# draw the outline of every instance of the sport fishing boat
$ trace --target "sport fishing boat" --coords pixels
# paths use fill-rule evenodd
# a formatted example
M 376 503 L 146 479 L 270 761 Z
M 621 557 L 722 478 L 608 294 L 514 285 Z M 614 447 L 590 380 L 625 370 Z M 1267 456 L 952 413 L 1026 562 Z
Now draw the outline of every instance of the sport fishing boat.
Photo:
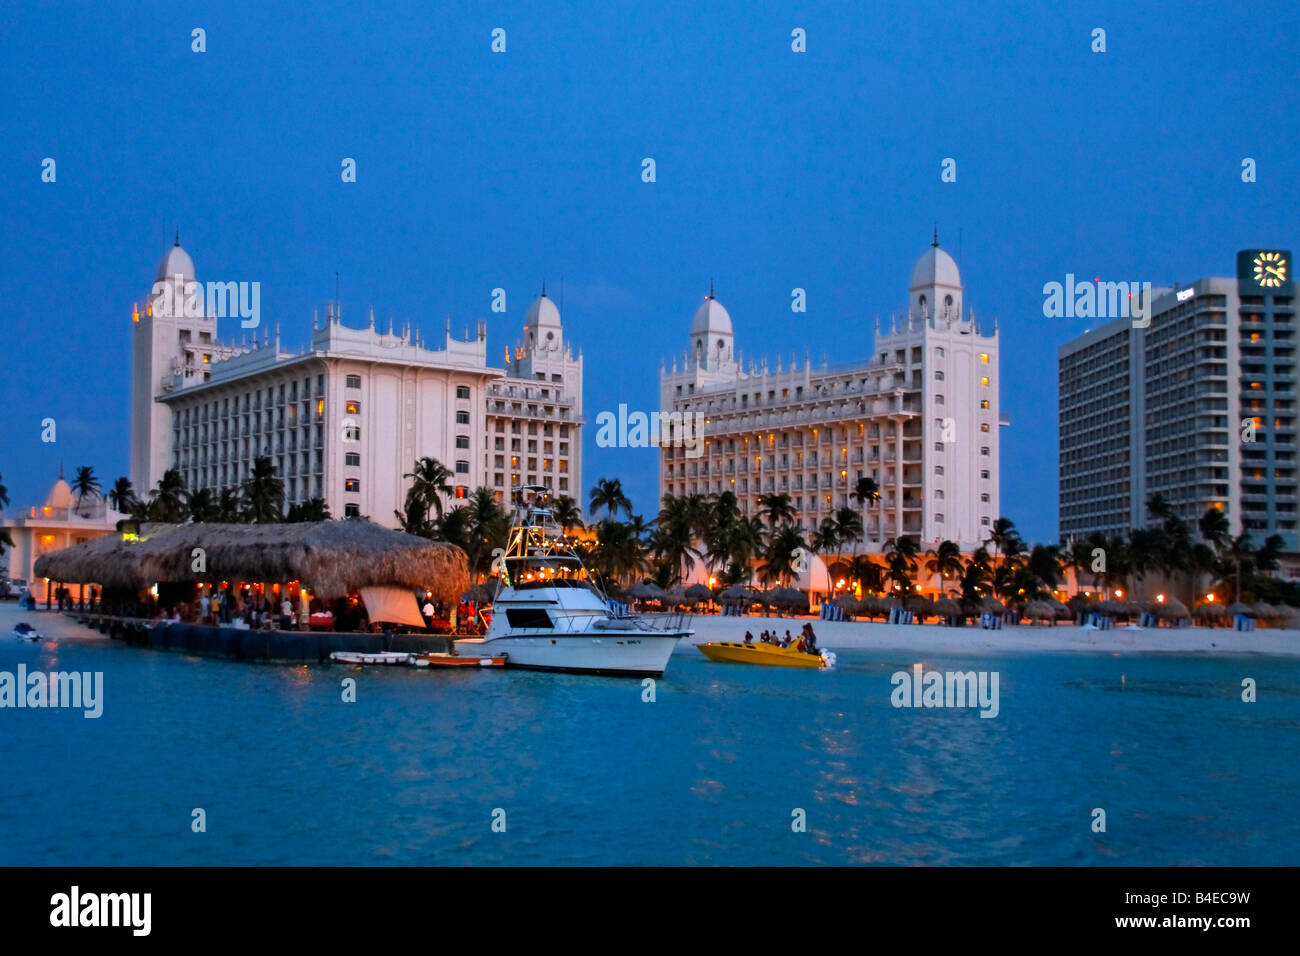
M 707 642 L 696 646 L 710 660 L 717 661 L 813 669 L 828 669 L 835 666 L 836 654 L 826 649 L 814 654 L 794 647 L 784 647 L 764 642 Z
M 456 641 L 457 653 L 472 657 L 506 657 L 506 667 L 619 676 L 661 676 L 678 641 L 692 634 L 684 614 L 656 615 L 628 614 L 623 606 L 611 603 L 597 582 L 589 574 L 551 514 L 549 488 L 525 485 L 518 493 L 507 547 L 493 565 L 504 586 L 494 600 L 491 621 L 484 637 Z

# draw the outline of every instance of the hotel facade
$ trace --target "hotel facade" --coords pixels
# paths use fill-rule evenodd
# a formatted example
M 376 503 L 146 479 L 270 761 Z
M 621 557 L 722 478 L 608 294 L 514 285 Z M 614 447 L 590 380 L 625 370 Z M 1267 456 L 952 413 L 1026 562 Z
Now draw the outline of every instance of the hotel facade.
M 1183 287 L 1152 289 L 1149 323 L 1120 318 L 1074 339 L 1058 350 L 1060 437 L 1060 532 L 1063 538 L 1084 536 L 1092 532 L 1121 533 L 1147 524 L 1146 500 L 1159 492 L 1179 516 L 1193 526 L 1208 507 L 1224 511 L 1233 534 L 1249 533 L 1256 546 L 1271 534 L 1280 534 L 1290 555 L 1300 550 L 1297 528 L 1295 318 L 1289 252 L 1248 249 L 1237 254 L 1237 276 L 1204 278 Z
M 682 447 L 661 447 L 660 494 L 670 495 L 735 493 L 745 514 L 758 514 L 760 494 L 789 494 L 799 527 L 808 535 L 841 507 L 852 507 L 863 515 L 864 535 L 860 553 L 879 552 L 889 538 L 914 536 L 925 549 L 942 540 L 954 540 L 967 552 L 982 544 L 999 512 L 999 358 L 997 326 L 981 331 L 972 312 L 963 312 L 963 289 L 957 264 L 934 240 L 912 270 L 906 310 L 877 331 L 871 359 L 840 365 L 739 360 L 730 314 L 710 292 L 692 320 L 688 350 L 660 370 L 661 409 L 670 412 L 704 415 L 703 452 L 697 455 Z M 876 481 L 881 500 L 863 505 L 849 497 L 862 476 Z
M 281 347 L 279 330 L 262 329 L 262 340 L 240 345 L 218 343 L 216 317 L 163 315 L 156 293 L 133 316 L 133 358 L 131 480 L 142 498 L 168 468 L 179 469 L 189 490 L 236 488 L 250 475 L 254 458 L 268 456 L 285 486 L 285 507 L 321 497 L 335 517 L 364 515 L 385 526 L 395 526 L 411 482 L 403 477 L 419 457 L 433 457 L 452 471 L 452 499 L 463 498 L 484 485 L 505 501 L 513 487 L 527 483 L 548 485 L 561 495 L 581 487 L 582 360 L 564 341 L 559 311 L 544 293 L 528 311 L 523 336 L 500 369 L 488 365 L 486 327 L 481 321 L 472 337 L 453 338 L 449 319 L 440 345 L 432 348 L 411 328 L 379 330 L 372 310 L 365 328 L 346 327 L 336 306 L 329 306 L 323 323 L 314 318 L 309 348 L 298 353 Z M 196 283 L 192 259 L 178 243 L 165 254 L 157 272 L 159 282 Z

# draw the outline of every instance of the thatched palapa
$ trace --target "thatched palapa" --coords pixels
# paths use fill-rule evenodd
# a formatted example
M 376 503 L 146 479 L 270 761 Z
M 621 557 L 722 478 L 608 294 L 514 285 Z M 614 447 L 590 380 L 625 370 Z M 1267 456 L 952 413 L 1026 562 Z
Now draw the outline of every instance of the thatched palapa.
M 457 547 L 392 530 L 360 518 L 316 522 L 259 524 L 189 524 L 169 527 L 136 542 L 106 537 L 44 555 L 36 561 L 35 573 L 61 583 L 95 582 L 106 587 L 143 589 L 159 582 L 206 581 L 284 582 L 298 580 L 315 595 L 328 601 L 368 586 L 389 586 L 429 590 L 444 603 L 456 603 L 468 587 L 467 555 Z M 204 572 L 193 571 L 195 549 L 203 549 Z

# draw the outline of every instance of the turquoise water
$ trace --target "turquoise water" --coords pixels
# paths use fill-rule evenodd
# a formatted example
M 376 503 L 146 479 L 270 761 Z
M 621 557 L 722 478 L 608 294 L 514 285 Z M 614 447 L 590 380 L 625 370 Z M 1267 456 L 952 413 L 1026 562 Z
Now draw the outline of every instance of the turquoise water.
M 814 672 L 710 663 L 693 648 L 680 648 L 647 704 L 640 681 L 509 671 L 450 673 L 406 669 L 296 668 L 228 663 L 100 643 L 0 644 L 0 669 L 104 671 L 104 714 L 93 721 L 74 711 L 0 709 L 0 864 L 361 864 L 992 864 L 1299 864 L 1300 662 L 1265 658 L 1043 655 L 910 658 L 873 652 L 841 652 L 837 671 Z M 920 660 L 930 669 L 999 671 L 1000 714 L 983 720 L 975 710 L 895 709 L 889 675 Z M 1259 703 L 1240 702 L 1243 677 L 1257 681 Z M 357 702 L 342 702 L 341 680 L 356 678 Z M 192 809 L 206 811 L 206 833 L 191 832 Z M 1091 810 L 1107 813 L 1107 833 L 1093 833 Z M 795 810 L 804 810 L 807 832 L 792 832 Z M 504 810 L 505 832 L 492 831 L 495 810 Z

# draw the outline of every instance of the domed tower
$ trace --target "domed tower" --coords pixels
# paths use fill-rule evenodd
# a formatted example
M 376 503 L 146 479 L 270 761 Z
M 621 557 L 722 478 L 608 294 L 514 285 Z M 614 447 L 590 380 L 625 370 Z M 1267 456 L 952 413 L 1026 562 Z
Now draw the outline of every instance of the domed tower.
M 953 258 L 938 246 L 937 229 L 932 244 L 918 260 L 913 271 L 909 288 L 909 315 L 927 321 L 933 319 L 960 321 L 962 314 L 962 286 L 959 270 Z
M 698 368 L 714 370 L 730 364 L 733 360 L 734 338 L 732 322 L 728 312 L 714 296 L 712 286 L 710 292 L 694 316 L 691 327 L 690 355 Z
M 526 315 L 523 344 L 526 349 L 540 351 L 562 351 L 562 327 L 560 311 L 547 295 L 543 284 L 541 294 L 530 306 Z
M 171 465 L 171 411 L 155 397 L 188 384 L 200 384 L 209 377 L 211 363 L 229 353 L 216 342 L 216 320 L 206 315 L 203 289 L 197 282 L 193 260 L 179 242 L 179 235 L 160 259 L 155 282 L 144 303 L 132 307 L 132 374 L 130 477 L 138 494 L 144 495 Z

